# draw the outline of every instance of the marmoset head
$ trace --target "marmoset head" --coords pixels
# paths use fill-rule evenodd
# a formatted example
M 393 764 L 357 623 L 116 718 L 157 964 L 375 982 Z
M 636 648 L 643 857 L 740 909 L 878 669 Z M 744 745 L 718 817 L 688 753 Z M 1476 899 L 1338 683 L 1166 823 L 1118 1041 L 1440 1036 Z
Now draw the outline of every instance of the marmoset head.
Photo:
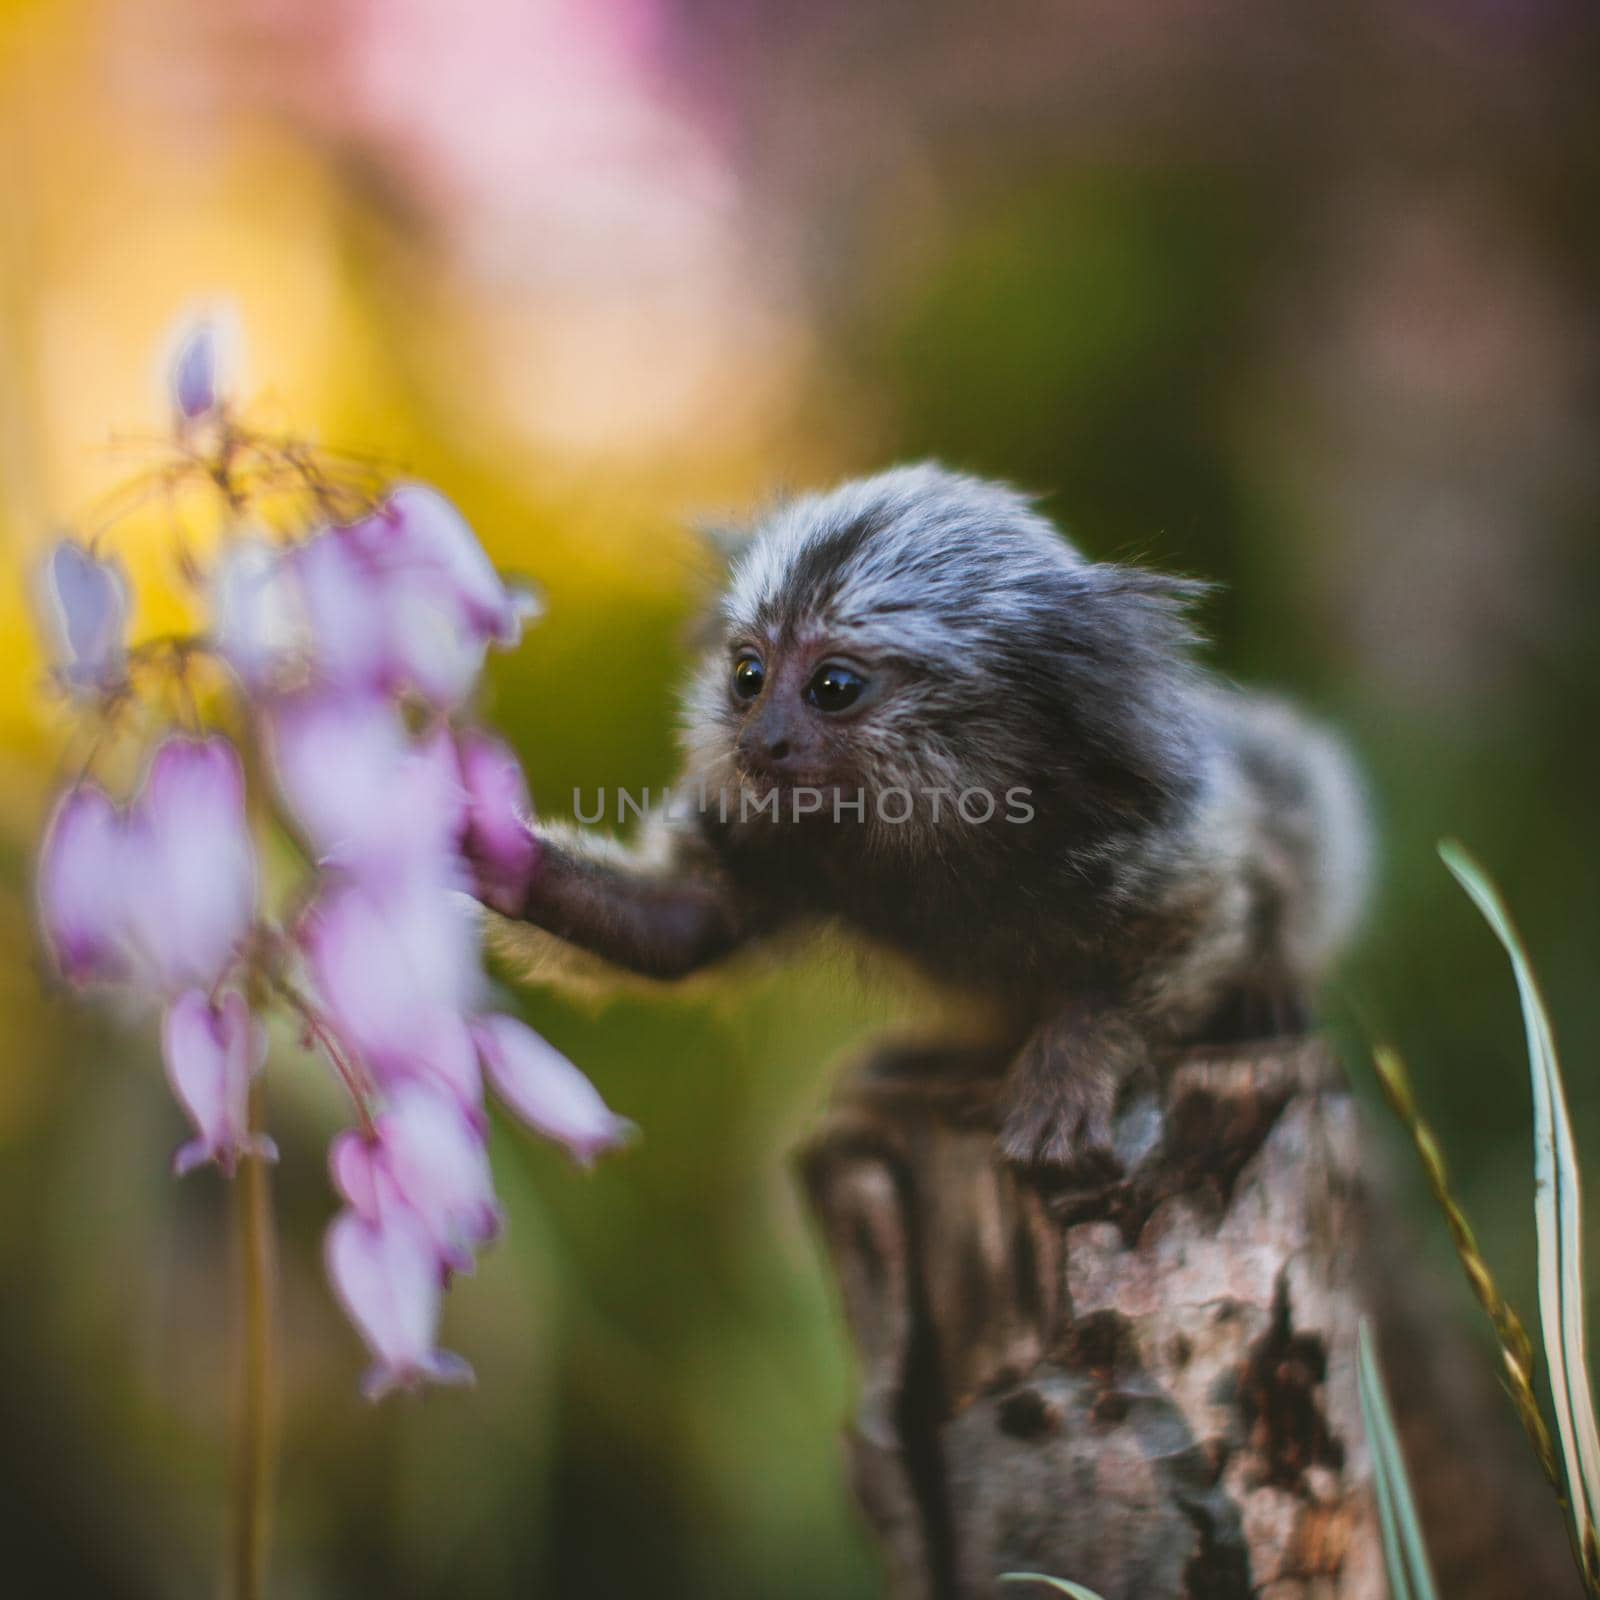
M 1088 562 L 1017 490 L 924 463 L 785 501 L 759 521 L 733 568 L 716 614 L 714 638 L 686 699 L 688 778 L 712 795 L 754 796 L 798 788 L 875 796 L 894 788 L 916 797 L 915 813 L 887 836 L 925 847 L 935 807 L 924 796 L 965 792 L 1028 787 L 1046 805 L 1089 813 L 1157 808 L 1188 762 L 1183 694 L 1189 634 L 1183 611 L 1200 587 L 1136 569 Z M 871 803 L 864 821 L 881 834 Z

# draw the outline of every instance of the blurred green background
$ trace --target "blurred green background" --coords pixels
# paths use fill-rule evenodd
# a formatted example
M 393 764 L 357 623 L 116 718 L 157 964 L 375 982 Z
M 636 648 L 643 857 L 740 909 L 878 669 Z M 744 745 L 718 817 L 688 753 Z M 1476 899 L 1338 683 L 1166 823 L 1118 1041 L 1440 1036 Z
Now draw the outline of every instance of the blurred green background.
M 1465 838 L 1501 880 L 1548 986 L 1584 1147 L 1600 1156 L 1594 740 L 1600 709 L 1600 13 L 1586 0 L 1364 0 L 1335 8 L 1270 0 L 769 6 L 665 0 L 25 0 L 0 12 L 0 539 L 0 1016 L 0 1547 L 29 1594 L 201 1595 L 215 1588 L 227 1454 L 229 1212 L 216 1177 L 167 1178 L 178 1123 L 147 1026 L 68 1002 L 43 984 L 30 913 L 29 856 L 66 744 L 32 635 L 26 576 L 45 540 L 128 468 L 128 439 L 161 422 L 156 356 L 172 317 L 198 298 L 239 307 L 257 412 L 384 455 L 455 497 L 499 561 L 545 586 L 549 618 L 494 669 L 487 712 L 518 746 L 546 814 L 570 813 L 573 790 L 667 782 L 683 632 L 707 577 L 689 522 L 800 485 L 927 454 L 1034 487 L 1090 553 L 1141 557 L 1223 583 L 1207 619 L 1226 670 L 1290 690 L 1346 728 L 1368 767 L 1384 842 L 1381 903 L 1330 1008 L 1363 1087 L 1360 1041 L 1380 1033 L 1404 1048 L 1504 1281 L 1530 1305 L 1526 1086 L 1514 992 L 1497 949 L 1432 855 L 1441 833 Z M 275 1574 L 279 1594 L 875 1596 L 879 1574 L 850 1504 L 835 1437 L 851 1403 L 851 1366 L 786 1161 L 826 1099 L 830 1060 L 896 1010 L 841 964 L 743 970 L 689 993 L 596 1001 L 528 991 L 524 1009 L 645 1131 L 642 1145 L 589 1178 L 505 1127 L 495 1137 L 509 1236 L 449 1298 L 444 1341 L 477 1365 L 478 1389 L 367 1409 L 355 1394 L 363 1357 L 320 1278 L 324 1147 L 338 1112 L 314 1065 L 283 1048 L 272 1069 L 286 1369 Z M 125 544 L 153 628 L 167 618 L 168 540 L 154 518 Z M 1441 1230 L 1418 1204 L 1420 1249 L 1446 1256 Z

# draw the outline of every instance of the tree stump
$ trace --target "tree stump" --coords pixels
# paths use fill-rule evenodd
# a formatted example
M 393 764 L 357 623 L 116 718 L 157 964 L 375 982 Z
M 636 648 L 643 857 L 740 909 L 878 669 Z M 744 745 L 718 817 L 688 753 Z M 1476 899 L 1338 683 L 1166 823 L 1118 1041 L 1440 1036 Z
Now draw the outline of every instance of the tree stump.
M 995 1156 L 997 1062 L 958 1048 L 880 1050 L 848 1080 L 821 1132 L 802 1155 L 802 1173 L 835 1270 L 860 1369 L 861 1403 L 848 1439 L 857 1494 L 886 1551 L 893 1593 L 903 1600 L 1018 1594 L 999 1575 L 1021 1571 L 1072 1579 L 1113 1600 L 1382 1600 L 1385 1587 L 1356 1382 L 1361 1194 L 1355 1109 L 1336 1066 L 1320 1044 L 1301 1039 L 1183 1057 L 1161 1094 L 1140 1092 L 1120 1115 L 1117 1146 L 1126 1177 L 1088 1190 L 1013 1169 Z

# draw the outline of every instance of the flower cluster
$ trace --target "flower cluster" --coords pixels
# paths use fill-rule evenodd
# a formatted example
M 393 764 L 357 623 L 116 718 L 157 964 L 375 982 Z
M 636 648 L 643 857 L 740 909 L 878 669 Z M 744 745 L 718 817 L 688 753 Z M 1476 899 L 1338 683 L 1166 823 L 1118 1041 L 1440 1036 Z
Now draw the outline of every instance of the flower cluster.
M 223 497 L 228 532 L 202 585 L 209 626 L 196 636 L 158 642 L 169 669 L 186 676 L 200 660 L 218 663 L 209 724 L 190 689 L 191 729 L 164 729 L 135 794 L 122 805 L 88 776 L 57 802 L 37 874 L 41 923 L 62 975 L 75 986 L 116 985 L 162 1003 L 161 1044 L 168 1080 L 194 1131 L 173 1158 L 176 1172 L 277 1156 L 255 1117 L 252 1083 L 267 1058 L 266 1009 L 285 1007 L 348 1090 L 355 1125 L 334 1138 L 329 1171 L 344 1206 L 326 1236 L 326 1266 L 335 1292 L 375 1358 L 365 1391 L 471 1376 L 464 1362 L 436 1347 L 441 1291 L 498 1232 L 501 1220 L 486 1150 L 485 1082 L 519 1119 L 587 1163 L 630 1133 L 577 1068 L 516 1018 L 488 1013 L 477 901 L 514 913 L 540 864 L 525 782 L 512 752 L 465 717 L 488 648 L 515 645 L 531 610 L 528 598 L 502 581 L 464 520 L 442 495 L 420 485 L 393 488 L 352 516 L 274 533 L 253 522 L 238 463 L 254 459 L 265 477 L 299 473 L 325 503 L 327 482 L 301 450 L 247 432 L 220 391 L 215 329 L 202 323 L 180 346 L 169 379 L 180 452 Z M 130 587 L 119 564 L 94 546 L 63 540 L 43 564 L 40 589 L 59 683 L 67 694 L 101 709 L 127 700 L 150 648 L 128 644 Z M 258 841 L 272 827 L 296 841 L 309 866 L 277 917 L 267 915 Z

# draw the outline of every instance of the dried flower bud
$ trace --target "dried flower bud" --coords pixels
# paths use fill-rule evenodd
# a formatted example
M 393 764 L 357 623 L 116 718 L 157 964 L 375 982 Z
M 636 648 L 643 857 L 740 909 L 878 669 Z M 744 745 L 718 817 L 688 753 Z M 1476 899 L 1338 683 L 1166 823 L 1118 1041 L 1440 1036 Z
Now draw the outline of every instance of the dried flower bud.
M 211 318 L 194 322 L 180 337 L 169 371 L 168 382 L 175 413 L 181 425 L 196 422 L 212 414 L 219 407 L 219 329 Z

